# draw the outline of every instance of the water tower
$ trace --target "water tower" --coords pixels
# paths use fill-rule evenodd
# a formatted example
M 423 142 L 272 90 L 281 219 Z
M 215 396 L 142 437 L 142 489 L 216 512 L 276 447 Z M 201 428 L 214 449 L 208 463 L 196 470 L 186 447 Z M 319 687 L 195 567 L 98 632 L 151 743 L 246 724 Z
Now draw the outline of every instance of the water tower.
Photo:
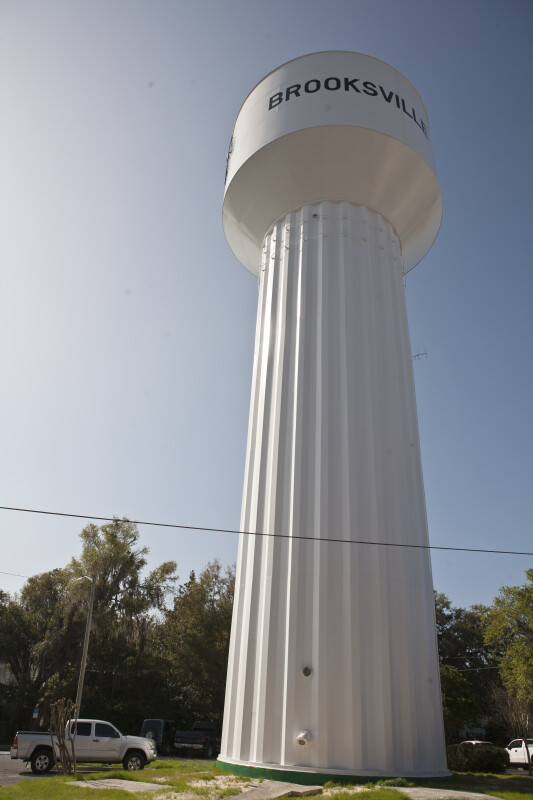
M 318 775 L 399 776 L 443 776 L 446 770 L 432 581 L 411 355 L 402 277 L 428 252 L 437 234 L 443 209 L 435 172 L 426 110 L 413 85 L 394 69 L 374 58 L 351 52 L 320 52 L 292 60 L 267 75 L 247 97 L 238 115 L 230 148 L 223 211 L 224 232 L 236 257 L 260 282 L 241 530 L 271 534 L 240 536 L 220 766 L 246 774 L 263 774 L 303 782 L 316 782 Z

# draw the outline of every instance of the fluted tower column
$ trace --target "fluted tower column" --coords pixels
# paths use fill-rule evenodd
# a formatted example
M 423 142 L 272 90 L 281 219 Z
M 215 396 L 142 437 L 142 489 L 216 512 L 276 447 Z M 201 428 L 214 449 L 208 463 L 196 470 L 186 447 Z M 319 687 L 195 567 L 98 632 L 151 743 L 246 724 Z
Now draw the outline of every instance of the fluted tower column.
M 411 356 L 402 277 L 432 236 L 427 218 L 419 229 L 402 215 L 411 190 L 387 207 L 390 194 L 378 185 L 375 204 L 365 192 L 364 166 L 358 166 L 363 187 L 352 189 L 353 176 L 329 177 L 337 158 L 352 151 L 355 141 L 368 144 L 368 131 L 329 129 L 299 131 L 273 140 L 228 178 L 226 233 L 245 263 L 257 217 L 267 218 L 269 199 L 277 192 L 290 193 L 301 163 L 322 172 L 316 187 L 303 186 L 310 202 L 294 203 L 266 229 L 258 254 L 259 302 L 236 587 L 220 765 L 237 771 L 272 770 L 303 782 L 320 774 L 375 776 L 434 776 L 447 774 L 443 731 L 432 583 Z M 312 78 L 326 54 L 315 54 L 307 66 L 308 87 L 342 85 L 347 60 L 328 63 L 320 77 Z M 264 97 L 294 97 L 294 86 L 306 84 L 293 78 L 288 95 L 279 76 L 272 76 Z M 384 136 L 371 145 L 389 152 L 388 171 L 404 152 Z M 429 181 L 424 200 L 435 199 L 435 182 Z M 261 179 L 253 193 L 245 171 Z M 282 158 L 284 174 L 268 156 Z M 251 201 L 239 207 L 241 192 Z M 380 185 L 378 172 L 370 176 Z

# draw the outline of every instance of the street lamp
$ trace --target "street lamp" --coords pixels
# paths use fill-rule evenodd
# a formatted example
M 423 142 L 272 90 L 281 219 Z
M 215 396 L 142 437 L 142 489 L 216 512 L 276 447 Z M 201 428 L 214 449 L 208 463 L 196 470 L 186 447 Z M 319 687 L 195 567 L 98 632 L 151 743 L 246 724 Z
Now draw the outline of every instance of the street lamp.
M 79 717 L 81 708 L 81 701 L 83 689 L 89 641 L 93 607 L 95 588 L 95 580 L 88 576 L 81 576 L 76 582 L 87 580 L 91 581 L 91 588 L 89 600 L 89 604 L 85 634 L 80 669 L 76 700 L 76 721 Z

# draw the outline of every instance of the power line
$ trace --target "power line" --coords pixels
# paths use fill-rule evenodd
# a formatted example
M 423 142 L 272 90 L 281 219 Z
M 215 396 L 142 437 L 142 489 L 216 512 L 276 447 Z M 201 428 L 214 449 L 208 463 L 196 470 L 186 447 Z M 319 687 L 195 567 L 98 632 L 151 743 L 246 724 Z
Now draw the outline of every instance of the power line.
M 17 577 L 21 577 L 28 578 L 32 576 L 30 576 L 24 575 L 16 573 L 7 572 L 3 571 L 0 571 L 0 574 Z
M 318 537 L 254 531 L 241 531 L 233 529 L 227 529 L 148 521 L 133 520 L 123 519 L 131 524 L 189 530 L 200 532 L 210 532 L 240 534 L 250 536 L 258 536 L 318 542 L 370 545 L 381 547 L 390 547 L 446 551 L 481 553 L 529 556 L 533 556 L 533 552 L 527 552 L 479 548 L 473 548 L 416 544 L 404 543 L 382 542 L 336 538 L 324 538 Z M 115 517 L 110 518 L 98 516 L 24 508 L 0 506 L 0 510 L 4 510 L 98 521 L 103 522 L 115 522 L 119 518 Z
M 474 667 L 463 669 L 457 669 L 457 672 L 467 672 L 474 671 L 478 672 L 484 670 L 497 670 L 500 668 L 497 666 L 494 666 L 490 667 Z

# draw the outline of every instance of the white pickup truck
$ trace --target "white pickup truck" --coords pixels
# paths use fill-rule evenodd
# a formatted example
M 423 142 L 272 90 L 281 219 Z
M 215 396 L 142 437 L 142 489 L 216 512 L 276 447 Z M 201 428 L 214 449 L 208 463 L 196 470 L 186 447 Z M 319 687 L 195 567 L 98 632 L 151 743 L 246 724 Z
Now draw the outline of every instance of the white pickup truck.
M 80 719 L 68 722 L 65 737 L 66 745 L 70 750 L 69 732 L 74 741 L 74 751 L 76 760 L 80 762 L 122 763 L 124 770 L 136 770 L 143 769 L 145 764 L 157 758 L 155 741 L 137 736 L 124 736 L 110 723 L 100 720 Z M 54 752 L 52 748 L 52 738 L 50 733 L 19 731 L 15 736 L 10 752 L 11 758 L 30 762 L 32 771 L 36 774 L 44 774 L 54 766 L 55 758 L 59 751 L 56 738 L 54 734 Z
M 505 748 L 509 754 L 510 766 L 514 766 L 527 768 L 529 762 L 533 762 L 533 739 L 527 739 L 527 750 L 524 739 L 515 739 Z

